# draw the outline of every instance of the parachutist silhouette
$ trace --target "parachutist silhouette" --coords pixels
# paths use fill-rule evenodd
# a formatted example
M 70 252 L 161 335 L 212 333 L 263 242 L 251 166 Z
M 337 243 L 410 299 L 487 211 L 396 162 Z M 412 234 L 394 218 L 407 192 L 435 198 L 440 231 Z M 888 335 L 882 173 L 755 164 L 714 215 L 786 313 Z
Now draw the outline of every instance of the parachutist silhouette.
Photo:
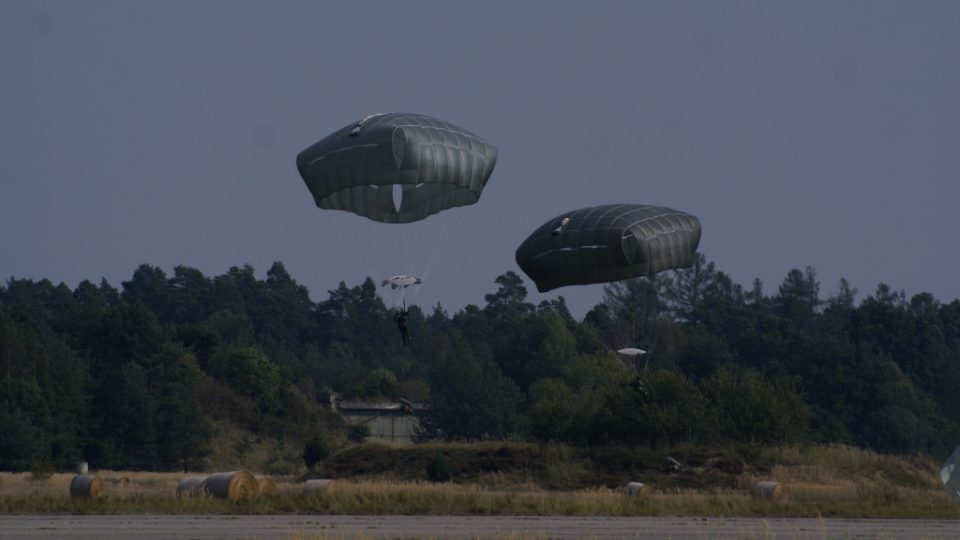
M 409 339 L 409 332 L 407 324 L 407 317 L 409 313 L 403 308 L 394 314 L 394 319 L 401 333 L 402 337 L 403 345 L 408 345 Z
M 645 395 L 647 390 L 646 387 L 641 378 L 640 375 L 636 375 L 632 381 L 631 385 L 634 391 L 642 395 Z

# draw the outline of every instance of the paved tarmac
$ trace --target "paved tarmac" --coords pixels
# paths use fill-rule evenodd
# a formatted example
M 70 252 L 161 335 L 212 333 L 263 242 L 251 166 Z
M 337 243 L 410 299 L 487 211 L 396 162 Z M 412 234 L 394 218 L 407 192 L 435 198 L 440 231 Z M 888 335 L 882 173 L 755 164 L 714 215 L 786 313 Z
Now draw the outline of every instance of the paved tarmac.
M 781 518 L 611 517 L 457 516 L 242 515 L 2 515 L 0 519 L 0 539 L 65 539 L 69 540 L 108 539 L 150 540 L 174 538 L 205 540 L 222 539 L 288 539 L 299 540 L 431 538 L 437 539 L 509 538 L 517 540 L 531 538 L 572 539 L 586 538 L 601 539 L 868 539 L 960 539 L 960 520 L 925 520 Z

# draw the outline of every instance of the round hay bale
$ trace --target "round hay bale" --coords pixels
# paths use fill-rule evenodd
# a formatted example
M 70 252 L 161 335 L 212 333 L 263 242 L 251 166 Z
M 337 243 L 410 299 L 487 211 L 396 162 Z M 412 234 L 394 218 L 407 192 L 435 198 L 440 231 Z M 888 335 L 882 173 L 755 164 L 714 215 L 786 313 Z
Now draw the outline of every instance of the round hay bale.
M 260 495 L 272 495 L 276 494 L 277 490 L 276 484 L 269 476 L 263 475 L 257 475 L 256 479 L 258 483 L 259 491 Z
M 178 497 L 185 496 L 199 496 L 204 494 L 204 482 L 207 477 L 199 476 L 192 477 L 188 477 L 180 481 L 176 489 L 176 494 Z
M 651 494 L 652 490 L 651 485 L 636 481 L 630 481 L 627 485 L 625 490 L 627 495 L 645 498 Z
M 307 495 L 316 494 L 322 494 L 331 488 L 333 480 L 329 479 L 312 479 L 306 481 L 303 487 L 303 494 Z
M 76 473 L 81 475 L 86 474 L 88 474 L 89 470 L 89 467 L 87 462 L 79 462 L 76 467 Z
M 259 494 L 259 486 L 256 479 L 249 471 L 244 470 L 216 473 L 208 476 L 203 484 L 204 493 L 222 499 L 228 499 L 234 502 L 248 501 L 256 498 Z
M 72 497 L 90 497 L 94 498 L 99 497 L 103 494 L 104 488 L 104 481 L 97 475 L 95 474 L 77 475 L 71 482 L 70 487 L 70 493 Z
M 788 492 L 785 485 L 775 481 L 758 481 L 752 489 L 752 493 L 754 497 L 767 499 L 776 502 L 783 502 L 787 500 L 788 496 Z

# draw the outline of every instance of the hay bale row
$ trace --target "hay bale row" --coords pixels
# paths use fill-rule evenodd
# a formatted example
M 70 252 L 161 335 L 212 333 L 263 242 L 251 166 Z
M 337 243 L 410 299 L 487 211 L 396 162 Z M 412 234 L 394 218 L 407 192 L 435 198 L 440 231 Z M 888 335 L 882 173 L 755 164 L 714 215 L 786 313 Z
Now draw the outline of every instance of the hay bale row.
M 104 482 L 97 474 L 83 474 L 73 478 L 70 485 L 70 495 L 73 497 L 87 497 L 94 498 L 102 496 L 104 491 Z
M 627 495 L 645 498 L 651 494 L 652 490 L 651 485 L 636 481 L 630 481 L 627 485 L 625 490 Z
M 776 502 L 783 502 L 787 500 L 788 496 L 788 492 L 785 485 L 774 481 L 761 481 L 756 483 L 751 492 L 754 497 L 766 499 Z
M 306 495 L 322 494 L 331 488 L 333 480 L 329 479 L 313 479 L 305 481 L 303 488 L 303 494 Z
M 256 478 L 258 484 L 259 490 L 260 495 L 273 495 L 277 493 L 277 488 L 275 483 L 271 477 L 263 475 L 258 475 L 254 478 Z
M 204 494 L 204 490 L 203 485 L 206 478 L 205 476 L 195 476 L 193 477 L 188 477 L 180 481 L 176 489 L 176 494 L 178 497 L 189 496 L 199 496 Z
M 253 474 L 245 470 L 234 471 L 210 474 L 202 484 L 204 493 L 211 496 L 236 502 L 252 500 L 259 495 L 259 484 Z

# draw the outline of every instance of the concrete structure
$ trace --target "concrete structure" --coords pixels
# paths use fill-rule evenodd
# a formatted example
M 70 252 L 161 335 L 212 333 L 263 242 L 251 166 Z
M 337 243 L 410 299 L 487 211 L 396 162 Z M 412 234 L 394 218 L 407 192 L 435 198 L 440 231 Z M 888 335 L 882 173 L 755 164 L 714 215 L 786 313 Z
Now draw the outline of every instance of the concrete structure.
M 330 404 L 332 409 L 339 414 L 349 426 L 366 425 L 369 430 L 368 440 L 377 440 L 395 442 L 411 442 L 418 434 L 420 423 L 420 418 L 426 409 L 425 405 L 412 403 L 408 400 L 402 398 L 396 401 L 376 400 L 365 400 L 345 401 L 330 395 Z

